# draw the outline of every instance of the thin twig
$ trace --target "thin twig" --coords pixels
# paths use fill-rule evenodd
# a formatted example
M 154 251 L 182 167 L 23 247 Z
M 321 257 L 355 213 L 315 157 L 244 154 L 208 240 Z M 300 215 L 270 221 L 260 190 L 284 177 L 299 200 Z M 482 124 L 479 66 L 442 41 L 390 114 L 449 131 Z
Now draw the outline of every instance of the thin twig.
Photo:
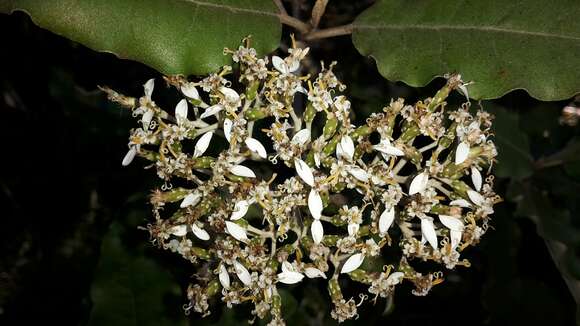
M 310 40 L 328 38 L 337 36 L 348 35 L 352 34 L 354 28 L 352 24 L 344 25 L 325 29 L 312 31 L 305 36 L 305 40 Z
M 287 15 L 285 14 L 279 14 L 278 16 L 282 24 L 285 24 L 294 28 L 300 32 L 300 33 L 304 34 L 308 33 L 311 29 L 310 25 L 305 23 L 298 19 Z
M 320 20 L 324 13 L 327 5 L 328 4 L 328 0 L 317 0 L 314 6 L 313 6 L 310 23 L 313 29 L 315 29 L 318 27 Z
M 287 15 L 287 12 L 281 0 L 273 0 L 276 6 L 277 6 L 280 13 L 280 14 L 285 15 Z

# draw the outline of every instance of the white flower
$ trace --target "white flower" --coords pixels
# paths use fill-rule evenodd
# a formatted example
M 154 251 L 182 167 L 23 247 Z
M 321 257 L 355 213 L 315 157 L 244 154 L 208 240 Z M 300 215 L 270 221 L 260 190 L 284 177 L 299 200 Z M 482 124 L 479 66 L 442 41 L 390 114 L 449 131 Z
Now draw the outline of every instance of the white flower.
M 237 224 L 233 222 L 229 221 L 225 221 L 227 232 L 238 241 L 244 242 L 248 240 L 247 236 L 246 231 L 244 228 Z
M 182 201 L 180 205 L 181 208 L 184 208 L 189 206 L 193 206 L 197 205 L 200 201 L 202 197 L 200 193 L 194 192 L 196 193 L 191 193 L 186 196 Z
M 240 263 L 236 260 L 234 260 L 234 267 L 236 274 L 240 280 L 244 285 L 249 286 L 251 283 L 251 276 L 248 270 Z
M 409 190 L 409 195 L 412 195 L 418 193 L 423 193 L 427 186 L 429 178 L 428 174 L 426 172 L 422 172 L 415 176 L 410 185 Z
M 467 194 L 470 200 L 476 205 L 480 206 L 485 202 L 485 198 L 479 193 L 470 189 L 470 190 L 467 191 Z
M 195 146 L 193 157 L 196 158 L 202 156 L 208 148 L 213 135 L 213 131 L 210 131 L 205 133 L 200 137 Z
M 188 83 L 181 85 L 180 89 L 183 94 L 184 95 L 189 98 L 192 99 L 196 100 L 200 100 L 200 98 L 199 93 L 197 89 L 194 85 L 193 83 Z
M 237 176 L 244 177 L 253 178 L 257 177 L 256 176 L 252 170 L 245 166 L 241 165 L 235 165 L 230 168 L 230 172 Z
M 187 225 L 183 224 L 181 225 L 179 225 L 171 227 L 168 231 L 171 234 L 177 236 L 185 236 L 187 233 Z
M 288 74 L 296 71 L 299 67 L 299 61 L 297 60 L 292 60 L 290 65 L 289 65 L 281 58 L 277 56 L 272 56 L 272 63 L 275 69 L 279 71 L 280 73 L 284 74 Z
M 292 271 L 287 271 L 280 273 L 277 275 L 279 283 L 280 282 L 286 284 L 295 284 L 301 281 L 304 277 L 304 275 L 298 272 Z
M 178 123 L 178 124 L 182 124 L 185 121 L 187 121 L 188 112 L 188 108 L 187 101 L 183 99 L 176 105 L 175 112 L 175 116 Z
M 314 178 L 312 170 L 310 168 L 307 163 L 302 160 L 298 158 L 296 158 L 294 162 L 295 164 L 295 168 L 297 173 L 303 181 L 307 184 L 312 187 L 314 186 Z
M 387 279 L 386 282 L 388 286 L 393 286 L 398 284 L 402 281 L 404 277 L 404 273 L 402 272 L 395 272 L 391 274 L 390 274 Z
M 230 217 L 231 220 L 237 220 L 245 216 L 249 208 L 250 204 L 250 202 L 245 200 L 241 200 L 241 201 L 236 202 L 234 208 Z
M 321 277 L 325 279 L 327 278 L 325 274 L 320 270 L 316 268 L 312 267 L 306 267 L 304 271 L 305 275 L 309 278 L 316 278 Z
M 313 240 L 316 244 L 318 244 L 323 240 L 324 232 L 322 224 L 318 219 L 317 219 L 312 222 L 311 227 L 311 233 Z
M 471 169 L 471 179 L 476 191 L 481 191 L 482 185 L 482 176 L 479 170 L 474 166 L 472 166 Z
M 421 218 L 421 231 L 422 235 L 427 241 L 435 250 L 438 248 L 438 244 L 436 232 L 434 227 L 433 220 L 431 217 L 425 217 Z
M 201 114 L 199 118 L 202 119 L 215 115 L 224 109 L 223 105 L 219 104 L 217 104 L 209 107 Z
M 137 151 L 136 147 L 135 146 L 131 146 L 129 150 L 124 157 L 122 161 L 122 166 L 127 166 L 132 162 L 136 155 Z
M 206 241 L 210 239 L 210 237 L 208 233 L 203 229 L 199 227 L 194 223 L 192 223 L 191 226 L 191 228 L 195 236 L 201 240 Z
M 358 253 L 349 257 L 344 264 L 342 268 L 340 273 L 345 274 L 345 273 L 349 273 L 357 269 L 361 266 L 363 262 L 365 257 L 362 253 Z
M 287 261 L 283 261 L 281 266 L 282 272 L 292 271 L 296 271 L 296 269 L 292 264 Z
M 314 219 L 319 220 L 321 216 L 323 208 L 323 204 L 322 199 L 318 192 L 314 189 L 311 189 L 308 199 L 308 204 L 309 210 L 311 214 Z
M 470 147 L 468 143 L 464 142 L 460 142 L 458 146 L 457 147 L 455 155 L 455 164 L 457 165 L 462 163 L 467 159 L 469 155 Z
M 395 211 L 394 207 L 389 208 L 391 209 L 385 209 L 381 215 L 379 219 L 379 231 L 381 235 L 383 235 L 387 233 L 394 220 L 395 216 Z
M 303 146 L 309 142 L 311 138 L 311 133 L 309 129 L 305 128 L 297 132 L 293 137 L 291 141 L 294 144 L 299 146 Z
M 461 240 L 463 229 L 464 231 L 464 226 L 463 222 L 459 218 L 452 216 L 443 215 L 439 215 L 439 218 L 442 224 L 450 230 L 451 248 L 455 249 Z
M 267 159 L 267 153 L 265 148 L 258 140 L 254 138 L 248 137 L 245 141 L 246 146 L 253 152 L 255 153 L 263 159 Z
M 219 271 L 219 280 L 223 288 L 228 289 L 230 288 L 230 278 L 226 268 L 223 264 L 220 264 Z
M 349 161 L 353 160 L 355 149 L 353 141 L 351 137 L 347 135 L 346 135 L 341 138 L 340 145 L 340 150 L 342 151 L 341 155 Z M 337 146 L 337 151 L 338 149 L 338 144 Z
M 369 178 L 369 174 L 363 169 L 359 167 L 355 166 L 351 166 L 353 167 L 348 167 L 347 170 L 351 175 L 360 181 L 365 183 L 368 182 Z
M 231 140 L 231 136 L 233 125 L 233 121 L 227 118 L 225 118 L 223 124 L 223 128 L 224 134 L 228 142 L 232 141 Z
M 403 156 L 404 152 L 398 148 L 392 145 L 388 139 L 384 139 L 378 144 L 373 146 L 374 149 L 384 154 L 386 154 L 396 156 Z

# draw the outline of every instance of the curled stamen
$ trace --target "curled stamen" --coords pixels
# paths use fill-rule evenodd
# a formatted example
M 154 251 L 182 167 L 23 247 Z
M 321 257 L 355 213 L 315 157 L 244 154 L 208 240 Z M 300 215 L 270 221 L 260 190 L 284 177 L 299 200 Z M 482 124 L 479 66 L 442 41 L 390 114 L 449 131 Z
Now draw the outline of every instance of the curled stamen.
M 360 302 L 357 304 L 356 305 L 357 307 L 361 306 L 364 302 L 364 301 L 368 299 L 368 295 L 364 294 L 365 293 L 361 293 L 359 294 Z

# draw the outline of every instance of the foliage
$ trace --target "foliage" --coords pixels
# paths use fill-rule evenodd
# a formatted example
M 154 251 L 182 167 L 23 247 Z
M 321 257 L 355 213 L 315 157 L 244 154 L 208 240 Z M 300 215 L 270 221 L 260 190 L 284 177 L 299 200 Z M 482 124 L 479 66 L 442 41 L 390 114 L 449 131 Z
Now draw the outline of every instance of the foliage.
M 226 46 L 236 46 L 240 40 L 248 35 L 253 35 L 254 47 L 261 53 L 267 53 L 277 48 L 281 30 L 273 3 L 267 0 L 192 1 L 188 0 L 84 0 L 80 1 L 72 0 L 8 0 L 0 2 L 0 12 L 10 12 L 20 10 L 27 12 L 36 24 L 83 44 L 95 50 L 110 52 L 122 58 L 140 61 L 166 74 L 203 74 L 214 70 L 227 63 L 223 56 L 215 56 Z

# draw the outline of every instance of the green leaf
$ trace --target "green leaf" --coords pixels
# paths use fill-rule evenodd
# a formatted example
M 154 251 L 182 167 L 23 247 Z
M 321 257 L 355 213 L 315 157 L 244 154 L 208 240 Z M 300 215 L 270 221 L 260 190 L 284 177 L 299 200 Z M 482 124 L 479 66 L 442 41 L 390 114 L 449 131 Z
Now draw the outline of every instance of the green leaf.
M 122 225 L 114 223 L 104 238 L 101 250 L 101 257 L 91 289 L 91 297 L 93 305 L 89 320 L 89 326 L 106 325 L 126 325 L 130 326 L 163 325 L 186 325 L 183 317 L 178 321 L 170 319 L 170 316 L 183 316 L 180 303 L 181 290 L 171 275 L 153 260 L 143 255 L 135 254 L 126 249 L 121 240 Z M 166 300 L 172 296 L 176 298 L 170 305 L 166 308 Z
M 542 0 L 509 1 L 501 0 L 469 0 L 465 1 L 443 0 L 434 1 L 424 0 L 384 0 L 376 3 L 356 19 L 353 26 L 353 42 L 361 54 L 375 57 L 380 74 L 391 80 L 401 80 L 413 86 L 423 86 L 435 77 L 448 73 L 459 72 L 466 81 L 476 81 L 470 88 L 470 96 L 476 99 L 497 98 L 514 89 L 526 89 L 533 97 L 544 100 L 556 100 L 569 98 L 580 91 L 580 55 L 580 1 L 565 0 L 548 3 Z
M 84 0 L 0 0 L 0 12 L 8 13 L 19 10 L 27 12 L 35 23 L 42 27 L 99 51 L 110 52 L 120 57 L 140 61 L 166 74 L 205 74 L 229 63 L 229 57 L 222 55 L 224 47 L 237 48 L 244 37 L 252 35 L 252 45 L 260 55 L 270 52 L 278 47 L 281 33 L 281 27 L 274 4 L 268 0 Z
M 529 176 L 533 173 L 533 160 L 529 152 L 530 147 L 528 137 L 525 133 L 520 130 L 519 123 L 519 117 L 516 112 L 511 112 L 499 106 L 489 106 L 485 108 L 496 116 L 493 124 L 494 140 L 497 147 L 498 154 L 497 159 L 498 163 L 495 166 L 495 174 L 500 177 L 519 179 L 525 178 Z

